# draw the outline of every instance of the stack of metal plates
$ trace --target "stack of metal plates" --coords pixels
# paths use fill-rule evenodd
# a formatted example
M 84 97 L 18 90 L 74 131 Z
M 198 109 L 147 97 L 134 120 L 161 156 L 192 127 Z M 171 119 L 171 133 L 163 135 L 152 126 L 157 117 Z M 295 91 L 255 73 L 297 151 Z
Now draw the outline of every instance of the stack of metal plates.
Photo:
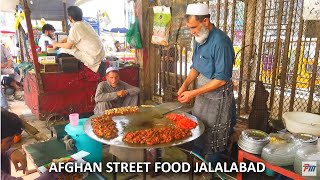
M 253 129 L 249 129 L 242 131 L 238 142 L 238 146 L 243 150 L 250 153 L 255 154 L 261 154 L 263 147 L 269 143 L 269 139 L 268 134 L 262 131 Z

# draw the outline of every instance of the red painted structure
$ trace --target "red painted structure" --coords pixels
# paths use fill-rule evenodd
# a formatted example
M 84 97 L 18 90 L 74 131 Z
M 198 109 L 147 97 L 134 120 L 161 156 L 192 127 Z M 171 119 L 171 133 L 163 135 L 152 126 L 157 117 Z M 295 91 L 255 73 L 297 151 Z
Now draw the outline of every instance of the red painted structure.
M 27 0 L 23 0 L 23 8 L 25 13 L 28 32 L 28 37 L 31 49 L 32 60 L 34 65 L 34 72 L 28 72 L 23 82 L 24 84 L 24 96 L 26 104 L 31 110 L 33 114 L 41 120 L 47 119 L 49 115 L 57 114 L 62 116 L 66 116 L 71 113 L 75 112 L 80 114 L 93 112 L 95 104 L 94 99 L 96 88 L 99 82 L 97 81 L 89 81 L 83 78 L 81 73 L 77 72 L 71 73 L 56 72 L 44 73 L 40 72 L 40 66 L 36 52 L 30 16 L 30 10 L 26 1 Z M 139 67 L 128 67 L 120 70 L 120 79 L 139 88 Z
M 246 152 L 242 150 L 239 150 L 238 153 L 238 163 L 243 162 L 244 162 L 244 159 L 246 159 L 253 162 L 261 162 L 266 165 L 264 166 L 267 168 L 278 173 L 293 179 L 296 180 L 304 180 L 304 178 L 298 174 L 295 173 L 289 170 L 279 166 L 273 165 L 269 163 L 257 156 L 250 153 Z M 242 180 L 242 173 L 238 172 L 237 175 L 237 180 Z
M 97 81 L 88 81 L 84 79 L 81 74 L 77 72 L 73 73 L 41 73 L 41 77 L 43 85 L 43 93 L 39 92 L 37 87 L 38 85 L 36 79 L 35 73 L 29 72 L 28 73 L 24 80 L 24 87 L 25 101 L 28 107 L 31 109 L 32 113 L 42 120 L 46 119 L 48 115 L 55 113 L 62 115 L 67 115 L 74 112 L 82 114 L 83 113 L 93 112 L 95 104 L 94 98 L 95 94 L 96 88 L 99 82 Z M 120 69 L 120 79 L 134 86 L 139 87 L 139 67 L 127 67 Z

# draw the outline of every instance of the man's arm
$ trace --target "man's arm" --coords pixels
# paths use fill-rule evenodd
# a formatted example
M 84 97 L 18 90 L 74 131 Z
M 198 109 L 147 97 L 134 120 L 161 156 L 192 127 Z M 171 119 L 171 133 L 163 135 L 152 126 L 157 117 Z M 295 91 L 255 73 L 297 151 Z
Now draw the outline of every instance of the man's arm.
M 71 49 L 73 45 L 73 43 L 69 42 L 64 42 L 66 43 L 60 42 L 55 42 L 57 43 L 53 43 L 53 47 L 54 49 L 59 48 Z
M 183 103 L 187 103 L 188 102 L 192 99 L 197 96 L 205 93 L 208 92 L 212 91 L 226 84 L 226 82 L 227 81 L 214 79 L 210 81 L 210 82 L 203 86 L 199 88 L 189 91 L 184 91 L 178 98 L 179 101 Z
M 60 41 L 62 43 L 66 43 L 67 42 L 67 38 L 65 38 Z
M 228 46 L 225 44 L 220 44 L 220 46 L 215 49 L 214 50 L 216 55 L 215 56 L 216 60 L 214 64 L 215 68 L 214 79 L 210 81 L 206 84 L 203 86 L 196 89 L 190 91 L 186 91 L 179 96 L 179 101 L 182 102 L 188 102 L 193 98 L 204 93 L 212 91 L 224 85 L 225 85 L 229 78 L 229 75 L 232 74 L 233 61 L 234 57 L 234 53 L 232 47 Z M 229 72 L 230 74 L 227 73 Z
M 226 84 L 226 81 L 222 80 L 214 79 L 212 80 L 208 83 L 201 87 L 197 89 L 193 90 L 195 95 L 195 96 L 203 94 L 207 92 L 209 92 L 219 88 L 220 87 Z
M 16 177 L 12 176 L 6 172 L 2 171 L 1 172 L 1 180 L 22 180 L 24 179 L 20 177 Z M 7 158 L 11 160 L 12 159 L 11 156 L 13 152 L 17 150 L 18 149 L 12 148 L 11 148 L 5 152 L 4 155 Z M 9 165 L 10 167 L 10 164 Z
M 192 68 L 189 73 L 185 81 L 184 81 L 177 94 L 178 94 L 179 97 L 183 92 L 187 90 L 189 85 L 198 77 L 199 73 L 198 71 L 197 71 L 193 68 Z
M 125 82 L 121 81 L 121 82 L 124 86 L 126 91 L 127 91 L 130 96 L 134 96 L 139 94 L 140 93 L 140 89 L 137 87 L 131 85 Z
M 5 63 L 1 63 L 1 67 L 4 68 L 11 68 L 12 66 L 13 59 L 10 52 L 9 51 L 6 47 L 2 45 L 3 51 L 1 52 L 5 53 L 3 55 L 7 58 L 7 62 Z
M 103 102 L 110 101 L 114 100 L 118 98 L 117 92 L 113 92 L 107 93 L 103 91 L 104 87 L 104 82 L 100 82 L 98 85 L 95 96 L 95 100 L 96 104 L 98 102 Z
M 26 173 L 28 169 L 27 168 L 27 164 L 26 155 L 19 150 L 15 149 L 17 150 L 13 150 L 10 155 L 10 159 L 14 165 L 16 170 L 17 171 L 22 170 L 24 174 Z

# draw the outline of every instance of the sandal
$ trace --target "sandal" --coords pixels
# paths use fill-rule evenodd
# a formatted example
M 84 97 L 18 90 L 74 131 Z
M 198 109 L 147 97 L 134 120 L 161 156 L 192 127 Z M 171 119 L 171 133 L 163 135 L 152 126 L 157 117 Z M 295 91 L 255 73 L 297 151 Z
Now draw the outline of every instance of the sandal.
M 5 98 L 9 101 L 14 101 L 15 97 L 13 95 L 9 95 Z

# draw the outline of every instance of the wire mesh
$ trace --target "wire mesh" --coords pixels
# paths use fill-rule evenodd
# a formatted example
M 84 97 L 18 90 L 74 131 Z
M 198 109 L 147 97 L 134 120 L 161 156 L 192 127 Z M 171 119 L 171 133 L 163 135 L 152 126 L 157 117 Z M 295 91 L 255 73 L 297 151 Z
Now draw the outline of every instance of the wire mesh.
M 252 0 L 247 2 L 239 0 L 219 0 L 183 1 L 177 0 L 175 1 L 164 1 L 172 8 L 171 43 L 168 47 L 156 46 L 156 53 L 150 58 L 155 66 L 155 76 L 157 85 L 154 86 L 154 94 L 161 96 L 167 101 L 171 101 L 189 72 L 192 61 L 192 45 L 191 36 L 183 18 L 187 4 L 194 2 L 203 2 L 209 4 L 209 11 L 211 15 L 210 20 L 215 26 L 224 31 L 231 39 L 233 43 L 236 55 L 233 71 L 233 79 L 235 85 L 240 83 L 241 88 L 236 86 L 235 90 L 238 90 L 240 109 L 250 108 L 246 111 L 239 111 L 242 113 L 249 113 L 255 90 L 254 86 L 256 81 L 262 81 L 268 92 L 270 93 L 268 102 L 271 119 L 281 119 L 281 114 L 288 111 L 305 111 L 315 113 L 320 113 L 320 76 L 319 53 L 319 39 L 318 30 L 320 27 L 320 23 L 316 21 L 306 21 L 302 19 L 303 5 L 303 0 Z M 241 64 L 244 71 L 240 74 Z

